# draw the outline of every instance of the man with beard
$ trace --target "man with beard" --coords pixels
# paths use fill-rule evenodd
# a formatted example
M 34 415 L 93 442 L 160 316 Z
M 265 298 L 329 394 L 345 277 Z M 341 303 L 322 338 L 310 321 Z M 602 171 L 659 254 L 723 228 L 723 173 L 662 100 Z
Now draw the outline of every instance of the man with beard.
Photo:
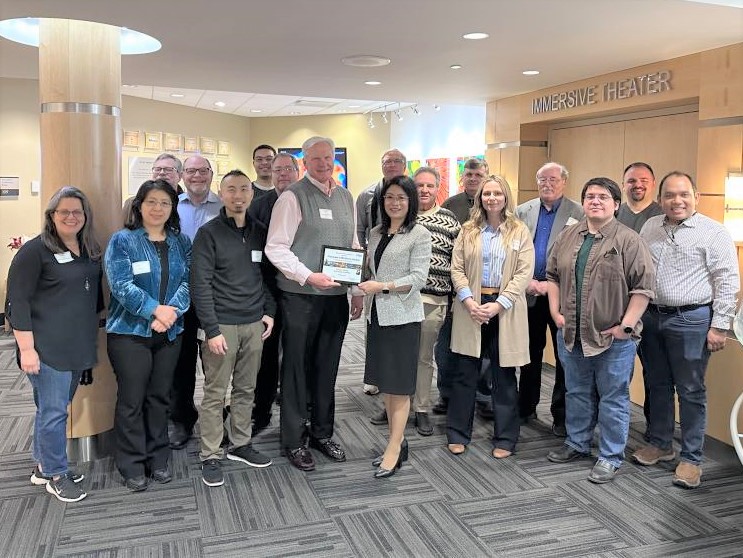
M 639 233 L 643 225 L 650 217 L 662 214 L 662 210 L 659 204 L 653 200 L 655 189 L 655 179 L 653 170 L 649 164 L 642 162 L 633 162 L 625 168 L 623 176 L 623 186 L 626 202 L 621 204 L 617 216 L 618 221 Z

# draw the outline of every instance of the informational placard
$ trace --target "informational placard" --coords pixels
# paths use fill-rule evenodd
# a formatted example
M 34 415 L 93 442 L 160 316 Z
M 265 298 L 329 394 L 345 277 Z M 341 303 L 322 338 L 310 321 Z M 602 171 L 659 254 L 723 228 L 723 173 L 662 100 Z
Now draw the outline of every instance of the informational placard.
M 155 159 L 154 157 L 129 157 L 128 172 L 128 180 L 127 191 L 129 195 L 135 195 L 142 183 L 152 178 L 152 169 Z
M 360 250 L 340 247 L 324 246 L 323 249 L 322 272 L 330 277 L 337 282 L 343 284 L 355 285 L 361 283 L 365 254 L 365 250 Z
M 20 191 L 20 186 L 19 177 L 0 177 L 0 198 L 18 198 Z

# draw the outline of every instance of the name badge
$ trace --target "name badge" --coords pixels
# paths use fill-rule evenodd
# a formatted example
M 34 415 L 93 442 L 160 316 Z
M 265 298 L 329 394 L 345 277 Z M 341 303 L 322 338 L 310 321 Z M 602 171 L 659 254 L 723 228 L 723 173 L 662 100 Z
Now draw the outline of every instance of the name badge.
M 132 271 L 134 275 L 144 274 L 146 273 L 150 273 L 151 269 L 150 267 L 150 263 L 148 260 L 132 262 Z
M 575 224 L 579 222 L 578 220 L 572 217 L 569 217 L 567 221 L 565 226 L 567 227 Z
M 512 250 L 517 251 L 520 249 L 521 244 L 519 240 L 513 240 L 512 243 Z
M 258 250 L 252 250 L 251 253 L 251 258 L 252 262 L 260 263 L 262 260 L 262 251 Z
M 332 210 L 330 209 L 321 208 L 320 210 L 319 208 L 320 218 L 323 219 L 333 219 Z
M 59 253 L 55 253 L 54 256 L 58 263 L 62 264 L 63 263 L 68 263 L 74 260 L 73 259 L 73 258 L 70 251 L 65 251 L 67 252 Z

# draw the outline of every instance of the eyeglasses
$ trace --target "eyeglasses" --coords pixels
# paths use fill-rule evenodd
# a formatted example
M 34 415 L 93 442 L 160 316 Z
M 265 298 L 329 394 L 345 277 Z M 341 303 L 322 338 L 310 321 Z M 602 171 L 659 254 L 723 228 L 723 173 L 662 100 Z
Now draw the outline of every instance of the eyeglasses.
M 66 219 L 72 216 L 77 220 L 83 219 L 85 215 L 83 210 L 72 210 L 74 211 L 66 210 L 55 210 L 55 213 L 59 215 L 62 219 Z
M 205 176 L 211 172 L 213 170 L 209 167 L 203 167 L 201 168 L 190 168 L 184 169 L 184 173 L 188 175 L 194 175 L 198 173 L 199 175 L 204 176 Z
M 157 207 L 161 207 L 167 209 L 172 207 L 172 203 L 169 201 L 159 201 L 151 199 L 143 202 L 143 205 L 151 209 L 153 209 Z
M 551 185 L 555 185 L 564 180 L 560 177 L 538 177 L 537 180 L 538 184 L 544 184 L 548 183 Z
M 288 172 L 294 171 L 298 170 L 296 169 L 292 166 L 283 166 L 279 167 L 274 167 L 271 171 L 275 173 Z
M 382 161 L 382 165 L 384 166 L 405 164 L 405 160 L 400 158 L 396 158 L 392 159 L 387 159 Z
M 605 203 L 613 199 L 611 195 L 605 194 L 586 194 L 584 197 L 585 200 L 590 202 L 596 200 L 600 201 L 601 203 Z
M 406 203 L 410 200 L 409 199 L 408 196 L 404 196 L 400 195 L 399 196 L 391 195 L 386 195 L 382 197 L 385 201 L 391 203 L 396 202 L 401 204 Z
M 262 163 L 266 162 L 269 163 L 273 161 L 275 157 L 271 156 L 261 157 L 262 156 L 258 156 L 253 159 L 257 163 Z
M 162 173 L 169 174 L 174 173 L 178 170 L 174 167 L 161 167 L 155 166 L 157 167 L 152 167 L 152 170 L 153 174 L 158 174 Z

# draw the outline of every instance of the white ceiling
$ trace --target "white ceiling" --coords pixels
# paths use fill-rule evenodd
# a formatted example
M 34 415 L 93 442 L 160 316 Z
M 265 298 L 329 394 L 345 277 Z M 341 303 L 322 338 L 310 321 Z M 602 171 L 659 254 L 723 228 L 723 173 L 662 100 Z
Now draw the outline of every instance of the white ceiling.
M 486 101 L 743 41 L 743 0 L 722 0 L 713 5 L 707 0 L 403 0 L 285 0 L 281 2 L 232 0 L 218 0 L 208 3 L 191 0 L 1 0 L 0 19 L 29 16 L 92 20 L 127 27 L 153 35 L 163 43 L 162 50 L 153 54 L 123 57 L 122 83 L 138 86 L 124 89 L 122 93 L 253 117 L 299 114 L 335 114 L 339 112 L 365 112 L 388 103 L 419 104 L 423 111 L 435 104 L 483 105 Z M 38 78 L 37 50 L 0 39 L 0 77 Z M 379 68 L 354 68 L 341 64 L 342 57 L 363 54 L 390 57 L 392 64 Z M 462 34 L 473 31 L 486 31 L 491 37 L 481 41 L 463 40 Z M 298 100 L 324 100 L 323 107 L 296 108 Z M 540 69 L 540 76 L 525 77 L 522 70 Z M 381 80 L 378 86 L 364 85 L 364 80 Z M 223 108 L 214 107 L 215 100 L 227 103 Z M 450 70 L 451 64 L 462 64 L 461 70 Z M 180 100 L 170 96 L 172 92 L 185 95 Z

